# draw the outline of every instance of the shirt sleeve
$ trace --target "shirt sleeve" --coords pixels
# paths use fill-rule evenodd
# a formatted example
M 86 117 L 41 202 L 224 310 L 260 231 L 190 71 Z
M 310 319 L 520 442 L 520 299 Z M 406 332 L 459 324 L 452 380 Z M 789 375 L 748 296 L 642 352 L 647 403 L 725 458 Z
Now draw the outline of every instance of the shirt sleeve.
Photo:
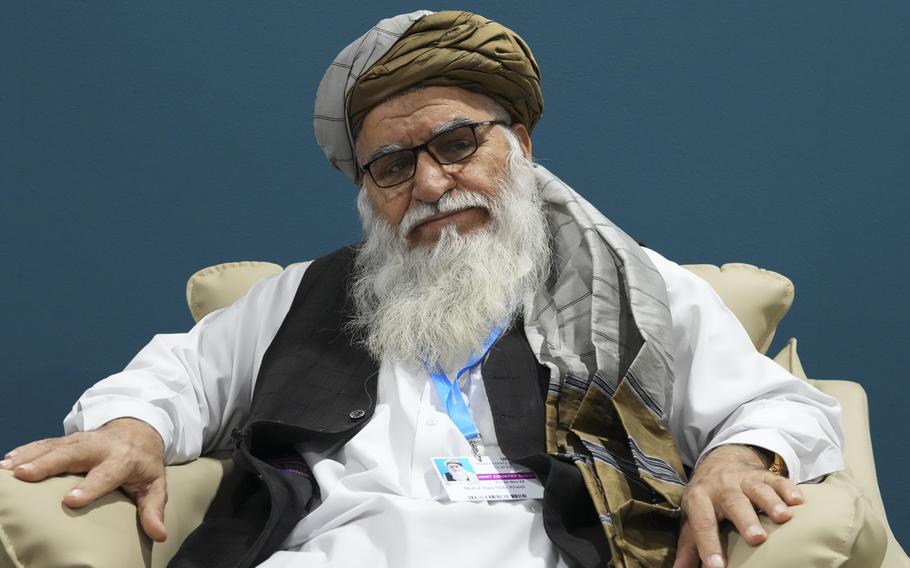
M 289 310 L 308 263 L 293 264 L 281 273 L 257 282 L 248 293 L 229 307 L 211 313 L 201 320 L 187 333 L 156 335 L 123 370 L 100 381 L 82 395 L 64 420 L 65 433 L 93 430 L 116 418 L 133 417 L 150 424 L 164 439 L 166 463 L 179 463 L 193 459 L 204 453 L 230 447 L 231 428 L 242 425 L 248 414 L 254 385 L 262 358 Z
M 841 408 L 837 400 L 822 393 L 804 381 L 795 377 L 756 350 L 743 327 L 706 281 L 654 252 L 646 250 L 665 280 L 673 320 L 674 394 L 670 418 L 670 427 L 684 463 L 693 467 L 709 451 L 722 444 L 746 444 L 758 446 L 777 453 L 785 460 L 792 481 L 803 482 L 843 469 L 843 436 Z

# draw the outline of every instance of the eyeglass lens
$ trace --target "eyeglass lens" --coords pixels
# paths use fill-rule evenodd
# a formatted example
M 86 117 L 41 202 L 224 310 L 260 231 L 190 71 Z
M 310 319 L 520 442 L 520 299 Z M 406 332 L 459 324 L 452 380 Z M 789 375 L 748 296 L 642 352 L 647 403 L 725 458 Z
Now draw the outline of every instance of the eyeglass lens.
M 474 131 L 471 125 L 465 125 L 441 133 L 427 142 L 426 146 L 432 158 L 442 165 L 449 165 L 465 159 L 473 154 L 477 149 L 477 142 Z M 415 173 L 417 154 L 416 148 L 392 152 L 372 162 L 369 167 L 369 171 L 375 183 L 381 187 L 390 187 L 404 182 L 412 177 Z

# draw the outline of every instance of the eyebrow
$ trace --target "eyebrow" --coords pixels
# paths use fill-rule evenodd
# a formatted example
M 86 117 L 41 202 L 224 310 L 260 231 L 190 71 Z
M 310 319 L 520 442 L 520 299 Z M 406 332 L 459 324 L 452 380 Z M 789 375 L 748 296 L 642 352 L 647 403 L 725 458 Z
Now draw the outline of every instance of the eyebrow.
M 456 117 L 438 126 L 431 131 L 431 138 L 436 136 L 450 129 L 476 122 L 475 120 L 465 117 Z
M 448 130 L 476 122 L 475 120 L 465 117 L 460 116 L 451 119 L 431 130 L 429 140 Z M 369 163 L 382 157 L 390 153 L 401 150 L 406 148 L 400 144 L 386 144 L 374 150 L 367 158 L 365 163 Z
M 397 144 L 388 144 L 380 147 L 373 151 L 367 158 L 365 162 L 368 164 L 373 161 L 387 154 L 400 150 L 404 149 L 403 145 Z

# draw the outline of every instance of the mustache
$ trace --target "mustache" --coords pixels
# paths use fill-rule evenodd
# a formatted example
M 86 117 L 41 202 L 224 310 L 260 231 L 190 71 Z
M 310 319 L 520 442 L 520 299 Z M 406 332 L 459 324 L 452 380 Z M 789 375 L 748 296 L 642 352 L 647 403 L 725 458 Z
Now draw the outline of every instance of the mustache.
M 444 194 L 435 203 L 416 202 L 407 211 L 399 224 L 398 233 L 401 238 L 405 238 L 414 227 L 437 215 L 453 212 L 468 208 L 475 207 L 491 210 L 495 204 L 491 196 L 471 191 L 454 189 Z

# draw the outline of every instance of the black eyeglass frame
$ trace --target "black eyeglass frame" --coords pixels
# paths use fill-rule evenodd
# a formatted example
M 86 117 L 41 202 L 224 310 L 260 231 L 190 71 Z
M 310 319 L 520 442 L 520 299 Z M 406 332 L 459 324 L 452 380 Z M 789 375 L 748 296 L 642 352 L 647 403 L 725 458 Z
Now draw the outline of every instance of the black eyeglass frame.
M 379 156 L 360 168 L 362 173 L 368 174 L 376 186 L 383 189 L 393 188 L 413 179 L 416 174 L 418 158 L 421 151 L 425 150 L 430 157 L 440 165 L 450 165 L 464 161 L 475 154 L 480 145 L 476 132 L 477 127 L 488 125 L 498 125 L 509 126 L 508 122 L 502 120 L 495 119 L 491 120 L 457 124 L 435 135 L 424 143 L 410 148 L 395 150 Z M 457 160 L 449 162 L 441 160 L 430 148 L 431 143 L 440 137 L 450 133 L 455 130 L 466 127 L 470 128 L 474 141 L 474 148 L 472 152 Z M 414 166 L 410 176 L 403 180 L 390 185 L 381 185 L 370 170 L 370 166 L 382 159 L 399 152 L 411 152 Z

